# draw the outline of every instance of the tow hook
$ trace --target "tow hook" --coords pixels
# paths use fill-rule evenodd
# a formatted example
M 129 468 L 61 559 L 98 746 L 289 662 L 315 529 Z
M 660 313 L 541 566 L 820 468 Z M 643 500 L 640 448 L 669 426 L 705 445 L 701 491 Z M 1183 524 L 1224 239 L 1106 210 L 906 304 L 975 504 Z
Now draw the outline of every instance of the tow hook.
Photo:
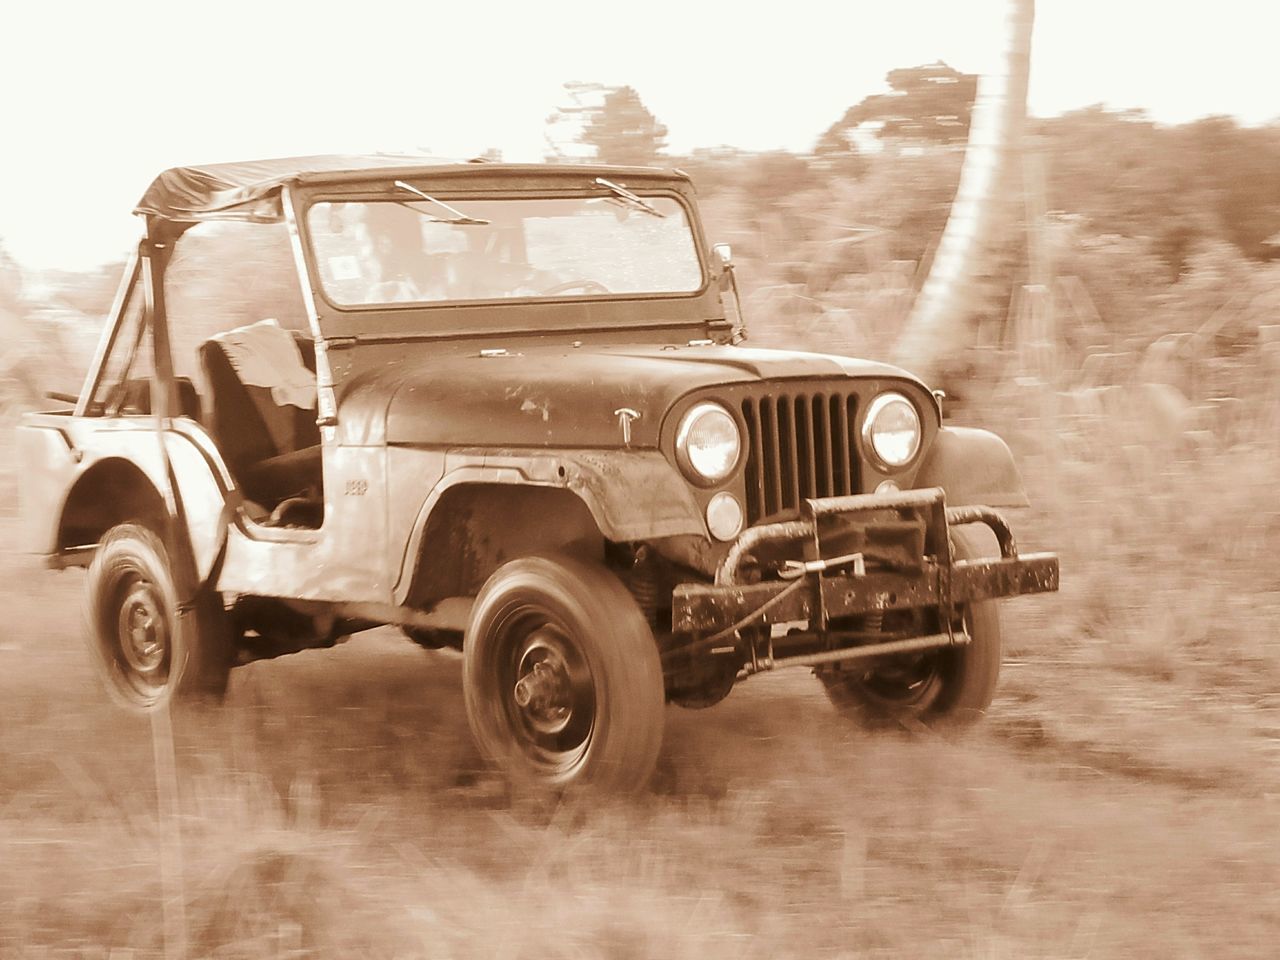
M 786 560 L 777 574 L 781 579 L 790 580 L 797 579 L 809 573 L 820 572 L 852 564 L 852 574 L 857 577 L 862 577 L 866 575 L 865 559 L 863 553 L 854 553 L 834 558 L 805 561 L 793 560 Z

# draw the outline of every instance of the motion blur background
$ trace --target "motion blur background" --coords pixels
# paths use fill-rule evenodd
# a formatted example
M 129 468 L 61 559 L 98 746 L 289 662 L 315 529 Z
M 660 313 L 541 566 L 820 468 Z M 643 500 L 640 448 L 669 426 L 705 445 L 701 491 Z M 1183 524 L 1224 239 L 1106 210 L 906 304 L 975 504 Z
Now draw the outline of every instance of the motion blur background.
M 1062 554 L 1062 593 L 1004 606 L 1008 663 L 989 720 L 966 738 L 863 736 L 838 721 L 807 674 L 755 679 L 705 714 L 671 712 L 661 771 L 651 795 L 619 806 L 545 808 L 515 801 L 480 768 L 462 714 L 458 661 L 375 632 L 331 653 L 301 655 L 238 670 L 222 713 L 175 718 L 181 840 L 158 827 L 151 727 L 106 704 L 80 638 L 81 573 L 48 574 L 17 551 L 11 425 L 48 390 L 77 391 L 121 270 L 131 204 L 163 165 L 275 155 L 429 148 L 444 155 L 679 165 L 695 178 L 710 239 L 732 243 L 752 343 L 890 358 L 935 255 L 960 175 L 979 72 L 997 68 L 1003 3 L 849 4 L 837 14 L 803 2 L 770 13 L 657 5 L 630 12 L 551 3 L 487 20 L 375 2 L 338 14 L 321 7 L 190 11 L 53 4 L 12 11 L 3 76 L 11 110 L 0 198 L 0 955 L 162 956 L 162 901 L 179 904 L 192 957 L 1264 956 L 1280 934 L 1272 897 L 1280 881 L 1280 497 L 1280 134 L 1266 48 L 1276 34 L 1257 4 L 1216 3 L 1212 8 L 1040 2 L 1032 54 L 1029 120 L 998 194 L 1006 225 L 987 252 L 962 320 L 964 345 L 940 365 L 954 421 L 995 428 L 1014 446 L 1034 507 L 1012 518 L 1023 543 Z M 254 267 L 289 269 L 286 250 L 195 246 L 183 265 L 189 304 L 235 302 L 263 317 L 288 287 L 227 282 Z M 180 875 L 160 884 L 161 850 L 180 858 Z

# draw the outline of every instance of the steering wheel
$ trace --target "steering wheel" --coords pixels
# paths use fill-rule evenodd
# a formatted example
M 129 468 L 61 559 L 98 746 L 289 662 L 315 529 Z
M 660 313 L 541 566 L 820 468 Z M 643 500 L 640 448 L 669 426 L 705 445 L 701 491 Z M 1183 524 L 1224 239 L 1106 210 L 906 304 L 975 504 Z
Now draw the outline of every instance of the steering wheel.
M 543 297 L 576 289 L 580 289 L 584 293 L 601 293 L 606 294 L 611 292 L 607 287 L 598 281 L 593 279 L 582 278 L 562 282 L 542 291 Z

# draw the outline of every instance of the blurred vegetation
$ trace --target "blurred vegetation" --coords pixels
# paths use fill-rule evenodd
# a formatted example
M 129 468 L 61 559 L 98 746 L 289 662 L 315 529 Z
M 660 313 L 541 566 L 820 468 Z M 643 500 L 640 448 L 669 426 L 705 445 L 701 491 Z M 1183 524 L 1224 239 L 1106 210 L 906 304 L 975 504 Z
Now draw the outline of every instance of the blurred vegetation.
M 961 143 L 967 140 L 972 109 L 977 90 L 977 75 L 962 73 L 940 61 L 934 64 L 891 71 L 886 77 L 889 92 L 870 95 L 852 107 L 821 136 L 814 150 L 817 155 L 840 155 L 856 145 L 858 133 L 867 124 L 875 124 L 875 136 L 886 141 L 912 140 L 936 143 Z
M 546 140 L 550 151 L 549 160 L 587 159 L 610 164 L 645 166 L 658 163 L 666 149 L 667 128 L 649 111 L 633 88 L 628 86 L 612 87 L 597 83 L 571 82 L 562 85 L 572 102 L 558 108 L 547 120 Z

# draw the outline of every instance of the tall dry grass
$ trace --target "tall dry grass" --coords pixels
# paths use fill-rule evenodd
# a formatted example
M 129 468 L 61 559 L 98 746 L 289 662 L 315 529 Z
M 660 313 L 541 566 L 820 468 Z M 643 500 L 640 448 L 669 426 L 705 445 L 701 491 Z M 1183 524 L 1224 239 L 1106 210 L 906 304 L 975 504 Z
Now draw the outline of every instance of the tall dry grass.
M 625 804 L 545 805 L 515 802 L 477 776 L 468 750 L 440 746 L 465 739 L 450 661 L 374 639 L 371 650 L 344 650 L 325 665 L 276 663 L 238 681 L 225 714 L 178 722 L 187 938 L 195 957 L 449 957 L 1184 956 L 1250 956 L 1275 933 L 1275 917 L 1261 895 L 1276 878 L 1280 863 L 1269 837 L 1274 806 L 1229 788 L 1188 791 L 1067 763 L 1059 753 L 1027 761 L 994 735 L 951 740 L 861 737 L 839 724 L 808 686 L 774 677 L 706 716 L 674 715 L 663 769 L 653 794 Z M 160 835 L 151 803 L 145 724 L 105 722 L 97 711 L 79 743 L 56 735 L 59 726 L 26 731 L 32 750 L 60 745 L 76 762 L 4 785 L 10 800 L 0 815 L 0 922 L 8 955 L 48 956 L 44 948 L 95 957 L 126 948 L 136 956 L 162 956 Z M 433 701 L 405 707 L 411 689 Z M 2 742 L 7 757 L 19 746 L 11 733 Z

